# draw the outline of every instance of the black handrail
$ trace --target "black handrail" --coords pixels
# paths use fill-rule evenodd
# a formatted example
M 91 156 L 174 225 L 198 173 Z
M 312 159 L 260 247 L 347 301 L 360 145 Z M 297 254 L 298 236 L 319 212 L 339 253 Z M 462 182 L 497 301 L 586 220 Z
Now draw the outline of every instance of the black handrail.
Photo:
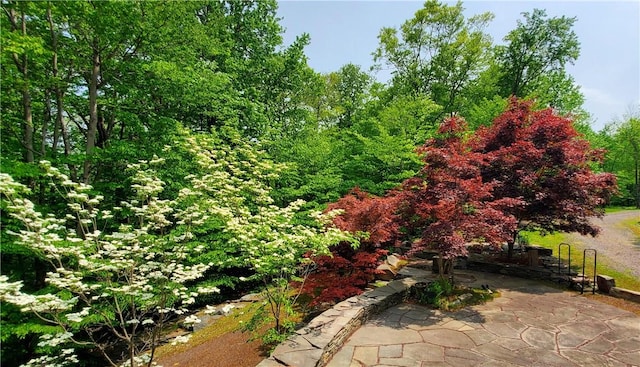
M 558 246 L 558 273 L 561 274 L 561 263 L 562 265 L 560 254 L 561 256 L 561 250 L 562 246 L 567 246 L 568 250 L 568 272 L 567 274 L 570 278 L 571 274 L 571 245 L 567 243 L 560 243 Z
M 597 257 L 597 250 L 595 249 L 585 249 L 583 252 L 583 260 L 582 277 L 582 281 L 581 294 L 585 293 L 584 292 L 584 289 L 586 277 L 585 271 L 586 265 L 586 255 L 587 251 L 593 251 L 594 255 L 594 262 L 593 273 L 594 273 L 593 277 L 592 294 L 595 294 L 596 280 Z

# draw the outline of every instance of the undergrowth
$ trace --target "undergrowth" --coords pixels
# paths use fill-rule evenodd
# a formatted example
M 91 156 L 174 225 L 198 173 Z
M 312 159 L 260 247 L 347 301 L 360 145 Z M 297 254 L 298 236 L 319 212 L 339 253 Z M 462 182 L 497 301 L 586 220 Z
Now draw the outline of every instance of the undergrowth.
M 453 285 L 447 278 L 438 278 L 437 280 L 427 283 L 422 282 L 415 285 L 410 290 L 407 301 L 429 306 L 445 311 L 454 311 L 472 305 L 482 304 L 499 296 L 498 292 L 488 289 L 481 289 L 458 286 Z

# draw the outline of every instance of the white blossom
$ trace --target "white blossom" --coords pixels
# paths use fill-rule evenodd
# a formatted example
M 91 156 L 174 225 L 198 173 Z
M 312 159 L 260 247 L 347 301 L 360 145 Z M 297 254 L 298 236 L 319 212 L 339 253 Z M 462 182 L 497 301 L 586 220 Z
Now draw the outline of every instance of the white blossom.
M 189 315 L 191 316 L 187 316 L 183 322 L 185 324 L 190 325 L 194 324 L 201 323 L 201 319 L 194 315 Z
M 191 334 L 186 334 L 188 335 L 177 336 L 173 341 L 170 345 L 185 344 L 190 340 L 191 337 Z

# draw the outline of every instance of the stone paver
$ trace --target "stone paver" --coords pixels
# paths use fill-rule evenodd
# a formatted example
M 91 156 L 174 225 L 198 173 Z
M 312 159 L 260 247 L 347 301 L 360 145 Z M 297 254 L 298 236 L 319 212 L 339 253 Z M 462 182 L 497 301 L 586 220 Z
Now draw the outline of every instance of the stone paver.
M 478 367 L 501 366 L 640 366 L 640 317 L 631 313 L 570 292 L 562 291 L 534 281 L 484 273 L 465 272 L 471 286 L 487 284 L 500 291 L 502 297 L 483 305 L 473 306 L 457 312 L 445 313 L 414 304 L 399 304 L 372 318 L 352 335 L 327 366 L 332 367 L 357 366 L 365 367 L 434 366 L 471 366 Z

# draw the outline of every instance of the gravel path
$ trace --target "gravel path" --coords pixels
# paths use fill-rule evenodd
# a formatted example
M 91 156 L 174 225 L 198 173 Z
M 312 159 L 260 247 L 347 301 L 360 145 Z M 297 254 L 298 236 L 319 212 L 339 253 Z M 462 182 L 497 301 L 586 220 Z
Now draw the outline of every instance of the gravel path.
M 597 237 L 585 236 L 573 233 L 569 235 L 570 240 L 572 245 L 576 244 L 580 252 L 586 248 L 595 248 L 598 252 L 598 259 L 605 258 L 611 267 L 619 271 L 630 271 L 632 275 L 640 279 L 640 238 L 636 237 L 631 231 L 621 225 L 623 221 L 634 218 L 640 221 L 640 210 L 633 210 L 607 214 L 601 219 L 593 219 L 591 222 L 601 228 L 601 232 Z

